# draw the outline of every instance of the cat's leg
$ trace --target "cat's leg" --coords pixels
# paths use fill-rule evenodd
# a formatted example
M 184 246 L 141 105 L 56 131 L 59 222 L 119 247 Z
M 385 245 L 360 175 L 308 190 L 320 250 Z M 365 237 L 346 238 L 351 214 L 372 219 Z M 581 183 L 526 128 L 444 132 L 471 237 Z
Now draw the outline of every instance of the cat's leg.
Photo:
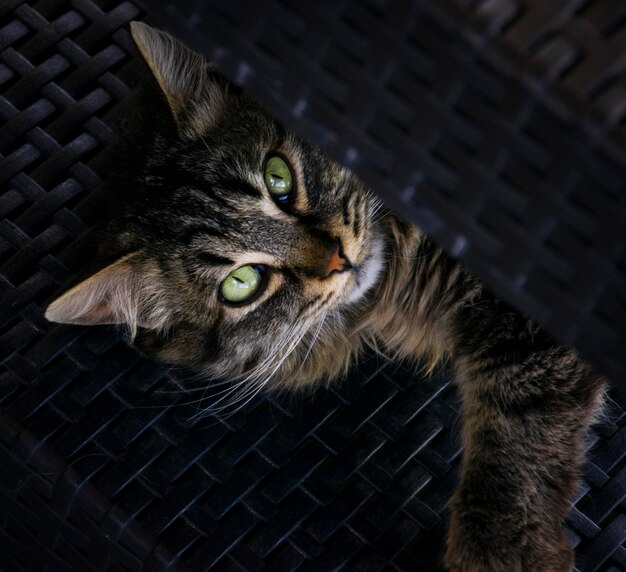
M 570 571 L 573 566 L 573 552 L 563 532 L 563 526 L 577 482 L 582 457 L 585 432 L 600 404 L 603 384 L 575 352 L 558 345 L 542 330 L 494 300 L 483 300 L 487 307 L 469 306 L 460 313 L 456 331 L 457 337 L 458 374 L 463 402 L 463 468 L 460 484 L 451 502 L 451 521 L 445 562 L 450 570 L 468 572 Z

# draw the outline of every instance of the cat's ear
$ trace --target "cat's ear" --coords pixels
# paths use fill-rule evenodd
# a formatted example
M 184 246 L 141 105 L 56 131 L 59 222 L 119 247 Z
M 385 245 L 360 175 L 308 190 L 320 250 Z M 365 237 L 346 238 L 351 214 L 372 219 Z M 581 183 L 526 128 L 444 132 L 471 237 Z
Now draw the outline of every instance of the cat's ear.
M 141 22 L 135 22 L 130 23 L 131 35 L 141 54 L 151 71 L 165 96 L 176 121 L 180 126 L 183 116 L 189 111 L 189 107 L 202 99 L 203 91 L 206 87 L 206 78 L 207 64 L 201 56 L 165 32 L 151 27 Z
M 138 326 L 151 329 L 163 327 L 167 314 L 161 306 L 156 287 L 155 269 L 151 269 L 146 263 L 141 261 L 141 253 L 139 252 L 124 257 L 76 285 L 50 304 L 46 311 L 45 316 L 49 321 L 61 323 L 84 325 L 127 324 L 133 337 Z

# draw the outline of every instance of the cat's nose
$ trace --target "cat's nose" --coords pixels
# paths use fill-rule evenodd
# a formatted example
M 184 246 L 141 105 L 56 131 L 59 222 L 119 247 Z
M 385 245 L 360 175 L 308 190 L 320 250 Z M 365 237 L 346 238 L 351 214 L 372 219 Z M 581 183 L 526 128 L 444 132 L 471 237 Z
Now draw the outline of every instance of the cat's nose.
M 325 260 L 322 260 L 314 272 L 319 278 L 325 278 L 334 272 L 342 272 L 351 269 L 352 265 L 348 259 L 344 254 L 342 250 L 341 245 L 337 243 L 333 243 L 327 250 Z

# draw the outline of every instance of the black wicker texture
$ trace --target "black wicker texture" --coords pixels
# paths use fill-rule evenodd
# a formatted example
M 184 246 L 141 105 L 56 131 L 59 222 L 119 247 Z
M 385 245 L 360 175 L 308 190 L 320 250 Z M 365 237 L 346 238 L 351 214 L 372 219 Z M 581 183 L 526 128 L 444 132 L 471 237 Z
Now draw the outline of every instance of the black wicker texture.
M 541 322 L 564 342 L 577 347 L 626 391 L 626 22 L 624 3 L 619 0 L 345 0 L 257 2 L 253 0 L 141 0 L 158 21 L 221 65 L 236 81 L 250 89 L 276 117 L 326 148 L 337 159 L 351 168 L 392 206 L 421 227 L 512 304 Z
M 358 364 L 346 382 L 308 394 L 264 397 L 227 416 L 199 415 L 216 393 L 184 372 L 170 372 L 139 357 L 112 328 L 83 328 L 52 325 L 42 317 L 42 309 L 83 264 L 98 207 L 93 195 L 110 167 L 105 149 L 114 139 L 112 127 L 134 82 L 143 73 L 126 29 L 129 20 L 145 17 L 133 3 L 116 0 L 0 1 L 0 273 L 0 570 L 277 570 L 436 570 L 445 537 L 446 503 L 456 483 L 460 451 L 457 438 L 459 406 L 449 372 L 441 369 L 430 378 L 371 357 Z M 567 531 L 577 550 L 577 568 L 582 572 L 626 569 L 626 415 L 621 405 L 610 401 L 605 420 L 590 434 L 590 457 Z M 255 57 L 242 40 L 241 53 L 223 53 L 222 61 Z

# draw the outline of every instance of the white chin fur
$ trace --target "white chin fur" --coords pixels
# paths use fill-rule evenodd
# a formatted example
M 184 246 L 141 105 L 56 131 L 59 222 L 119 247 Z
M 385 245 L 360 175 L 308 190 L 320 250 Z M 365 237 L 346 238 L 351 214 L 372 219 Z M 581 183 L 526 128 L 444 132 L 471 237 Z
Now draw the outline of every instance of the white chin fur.
M 383 249 L 384 251 L 384 240 L 379 234 L 373 238 L 371 247 L 369 252 L 363 263 L 361 264 L 354 277 L 354 283 L 347 297 L 347 302 L 351 304 L 356 302 L 364 296 L 377 282 L 380 277 L 383 270 L 384 264 Z

